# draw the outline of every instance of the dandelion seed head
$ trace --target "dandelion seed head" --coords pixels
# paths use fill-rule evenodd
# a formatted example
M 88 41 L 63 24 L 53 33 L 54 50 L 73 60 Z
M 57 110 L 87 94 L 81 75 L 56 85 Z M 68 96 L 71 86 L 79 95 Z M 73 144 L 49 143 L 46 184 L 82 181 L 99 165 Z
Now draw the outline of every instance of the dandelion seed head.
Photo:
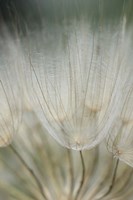
M 131 166 L 133 166 L 132 150 L 133 150 L 132 146 L 133 144 L 133 136 L 132 138 L 133 130 L 133 119 L 132 102 L 133 98 L 132 87 L 131 87 L 126 90 L 124 90 L 124 94 L 123 98 L 120 103 L 121 103 L 121 107 L 120 112 L 118 116 L 115 120 L 110 131 L 109 140 L 108 139 L 109 145 L 109 149 L 113 154 L 115 156 L 119 157 L 119 159 Z
M 28 92 L 30 95 L 29 101 L 32 107 L 34 107 L 40 120 L 49 133 L 63 146 L 77 150 L 86 149 L 90 149 L 101 142 L 108 133 L 108 130 L 117 114 L 119 109 L 119 101 L 121 97 L 121 91 L 126 81 L 129 74 L 129 70 L 125 73 L 126 60 L 123 55 L 123 38 L 123 31 L 121 34 L 121 26 L 114 34 L 111 29 L 107 29 L 103 26 L 103 32 L 96 30 L 89 24 L 85 18 L 82 18 L 78 21 L 74 19 L 70 24 L 64 24 L 60 26 L 56 24 L 54 26 L 55 31 L 49 30 L 49 34 L 46 34 L 45 29 L 41 32 L 32 35 L 29 44 L 29 57 L 27 61 L 28 70 L 26 70 L 26 75 Z M 118 41 L 118 36 L 121 36 L 120 41 Z M 56 39 L 54 44 L 52 43 L 53 39 Z M 65 46 L 64 43 L 64 34 L 65 36 Z M 55 52 L 55 43 L 57 44 Z M 47 48 L 43 49 L 45 45 Z
M 126 26 L 127 20 L 123 10 L 120 19 L 120 24 L 114 25 L 110 22 L 106 24 L 98 9 L 98 24 L 91 18 L 78 16 L 74 18 L 70 17 L 69 22 L 65 18 L 58 23 L 58 16 L 54 22 L 45 22 L 39 30 L 29 34 L 26 38 L 20 38 L 20 45 L 10 37 L 3 49 L 1 47 L 0 64 L 0 106 L 0 146 L 5 146 L 12 143 L 5 151 L 1 150 L 0 157 L 3 162 L 0 162 L 0 176 L 2 173 L 2 180 L 0 177 L 0 190 L 6 194 L 5 198 L 22 200 L 45 199 L 49 200 L 66 199 L 76 200 L 97 199 L 125 199 L 132 198 L 132 194 L 133 172 L 131 168 L 123 163 L 118 164 L 120 160 L 131 166 L 133 161 L 132 150 L 133 150 L 132 129 L 133 120 L 132 109 L 132 62 L 130 48 L 131 39 L 126 32 Z M 105 150 L 103 140 L 107 136 L 107 146 L 109 150 L 117 160 L 116 165 L 110 154 Z M 102 1 L 98 1 L 97 8 L 102 10 L 104 6 Z M 23 105 L 23 118 L 20 117 L 22 108 L 20 99 L 22 99 Z M 63 8 L 68 2 L 60 1 Z M 78 2 L 76 2 L 76 12 L 78 7 Z M 86 149 L 93 149 L 90 151 L 82 151 Z M 7 174 L 3 179 L 3 172 Z M 22 123 L 19 128 L 19 124 L 22 119 Z M 71 151 L 71 149 L 80 151 Z

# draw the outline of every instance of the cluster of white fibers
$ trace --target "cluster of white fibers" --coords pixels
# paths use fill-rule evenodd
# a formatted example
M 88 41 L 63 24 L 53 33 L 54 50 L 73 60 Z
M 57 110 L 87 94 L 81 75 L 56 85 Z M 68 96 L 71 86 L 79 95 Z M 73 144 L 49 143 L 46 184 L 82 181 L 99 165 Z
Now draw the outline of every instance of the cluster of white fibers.
M 11 143 L 13 136 L 17 131 L 19 127 L 21 119 L 22 109 L 22 99 L 21 75 L 20 70 L 21 72 L 21 60 L 18 47 L 15 45 L 17 44 L 13 38 L 9 33 L 6 27 L 1 23 L 0 47 L 0 147 L 6 146 Z
M 71 20 L 71 23 L 53 24 L 50 26 L 44 26 L 43 30 L 30 35 L 25 41 L 26 45 L 23 45 L 26 47 L 25 54 L 27 54 L 25 70 L 25 76 L 27 83 L 28 92 L 30 97 L 30 103 L 36 112 L 43 125 L 52 136 L 62 145 L 68 148 L 76 150 L 91 149 L 101 142 L 109 132 L 110 127 L 119 113 L 123 91 L 123 89 L 127 83 L 131 72 L 131 66 L 129 66 L 129 59 L 130 55 L 128 53 L 130 47 L 129 42 L 130 39 L 125 37 L 125 27 L 126 21 L 125 17 L 118 26 L 112 26 L 106 25 L 97 28 L 90 23 L 86 18 L 77 19 Z
M 11 143 L 13 136 L 18 130 L 21 119 L 22 109 L 23 107 L 24 116 L 20 134 L 17 134 L 15 145 L 9 146 L 24 167 L 24 171 L 29 173 L 28 182 L 33 180 L 37 187 L 36 191 L 31 187 L 26 194 L 30 197 L 29 192 L 39 199 L 54 199 L 55 195 L 57 200 L 58 198 L 79 200 L 81 196 L 85 199 L 102 199 L 109 195 L 113 196 L 111 192 L 116 179 L 116 175 L 119 159 L 132 167 L 133 165 L 133 107 L 132 103 L 133 97 L 133 80 L 132 76 L 133 72 L 132 61 L 132 36 L 131 31 L 127 28 L 126 17 L 122 16 L 119 24 L 101 24 L 100 19 L 98 26 L 86 17 L 76 18 L 69 21 L 43 23 L 43 29 L 27 34 L 27 37 L 13 39 L 5 29 L 4 35 L 0 37 L 0 141 L 1 148 Z M 105 138 L 108 150 L 117 158 L 111 181 L 107 188 L 105 182 L 109 179 L 108 170 L 113 167 L 108 164 L 106 173 L 105 175 L 100 162 L 100 171 L 102 171 L 104 179 L 99 178 L 97 183 L 97 174 L 94 176 L 97 184 L 91 182 L 91 189 L 88 185 L 89 175 L 85 177 L 87 173 L 86 169 L 91 170 L 89 164 L 85 162 L 82 150 L 94 148 L 94 152 L 98 152 L 97 147 Z M 67 169 L 58 161 L 56 165 L 50 163 L 49 154 L 49 145 L 45 145 L 45 132 L 51 135 L 60 144 L 64 147 L 64 153 L 61 152 L 62 159 L 67 157 L 62 156 L 68 154 L 69 165 L 70 181 L 64 171 Z M 78 150 L 80 154 L 82 173 L 81 177 L 77 175 L 73 169 L 73 161 L 78 160 L 74 155 L 76 151 L 71 154 L 69 149 Z M 65 178 L 55 175 L 53 182 L 54 166 L 60 166 Z M 43 151 L 47 153 L 46 157 L 47 165 L 43 159 L 35 161 Z M 52 152 L 57 150 L 56 157 L 57 159 L 61 147 L 57 148 L 52 146 Z M 35 115 L 36 123 L 33 123 L 28 114 Z M 65 179 L 63 187 L 56 187 L 59 181 L 63 182 Z M 38 135 L 32 135 L 37 124 Z M 124 188 L 126 181 L 130 180 L 129 176 L 124 179 Z M 88 160 L 99 159 L 97 154 L 95 159 L 90 156 Z M 101 190 L 101 184 L 105 184 L 105 189 Z M 31 126 L 29 129 L 29 136 L 27 129 L 31 121 Z M 119 171 L 120 177 L 123 176 L 124 172 Z M 44 165 L 47 169 L 47 172 L 43 172 Z M 106 154 L 103 149 L 100 155 Z M 27 118 L 27 125 L 25 121 L 25 114 Z M 51 179 L 47 180 L 50 173 Z M 109 160 L 112 165 L 112 161 L 109 156 Z M 91 166 L 96 166 L 94 162 Z M 49 166 L 52 168 L 49 172 Z M 44 134 L 40 130 L 40 126 Z M 42 173 L 44 177 L 41 177 Z M 51 186 L 52 192 L 50 190 Z

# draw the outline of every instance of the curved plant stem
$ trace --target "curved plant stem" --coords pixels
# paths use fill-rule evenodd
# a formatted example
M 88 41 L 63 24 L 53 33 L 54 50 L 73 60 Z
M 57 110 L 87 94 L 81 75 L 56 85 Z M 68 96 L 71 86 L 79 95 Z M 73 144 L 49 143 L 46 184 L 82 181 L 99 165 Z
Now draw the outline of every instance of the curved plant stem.
M 113 189 L 116 178 L 116 176 L 118 168 L 119 163 L 119 159 L 117 159 L 116 162 L 114 169 L 114 170 L 111 183 L 109 188 L 108 191 L 103 195 L 105 196 L 103 196 L 98 200 L 101 200 L 109 194 L 110 194 L 110 193 L 112 190 Z
M 78 200 L 79 195 L 82 189 L 85 178 L 85 165 L 83 155 L 81 150 L 80 152 L 80 156 L 82 167 L 82 176 L 79 188 L 78 188 L 75 198 L 75 200 Z
M 71 152 L 68 148 L 67 150 L 68 158 L 69 165 L 70 179 L 70 190 L 68 200 L 71 200 L 73 192 L 74 186 L 74 173 L 73 168 L 72 157 Z
M 37 176 L 34 172 L 28 165 L 19 153 L 11 144 L 10 147 L 10 148 L 17 157 L 21 162 L 30 174 L 32 176 L 36 183 L 39 189 L 42 196 L 45 200 L 49 200 L 48 199 L 45 193 L 44 192 L 43 187 L 40 181 Z

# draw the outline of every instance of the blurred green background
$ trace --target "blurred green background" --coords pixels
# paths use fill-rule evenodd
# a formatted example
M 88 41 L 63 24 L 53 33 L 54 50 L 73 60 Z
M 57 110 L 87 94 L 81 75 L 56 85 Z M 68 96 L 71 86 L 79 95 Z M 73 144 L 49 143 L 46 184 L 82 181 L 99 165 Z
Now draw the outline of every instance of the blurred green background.
M 25 1 L 21 0 L 1 0 L 0 2 L 0 6 L 1 14 L 6 22 L 11 22 L 17 19 L 21 25 L 22 28 L 25 23 L 30 27 L 32 27 L 40 25 L 42 21 L 42 19 L 45 20 L 53 22 L 56 20 L 57 21 L 62 21 L 65 19 L 71 19 L 71 17 L 78 17 L 84 15 L 86 15 L 90 20 L 90 17 L 94 19 L 99 19 L 99 16 L 102 16 L 102 19 L 108 23 L 108 20 L 114 21 L 117 23 L 123 12 L 125 16 L 126 15 L 128 23 L 132 23 L 133 11 L 132 13 L 133 5 L 133 1 L 131 0 L 29 0 Z

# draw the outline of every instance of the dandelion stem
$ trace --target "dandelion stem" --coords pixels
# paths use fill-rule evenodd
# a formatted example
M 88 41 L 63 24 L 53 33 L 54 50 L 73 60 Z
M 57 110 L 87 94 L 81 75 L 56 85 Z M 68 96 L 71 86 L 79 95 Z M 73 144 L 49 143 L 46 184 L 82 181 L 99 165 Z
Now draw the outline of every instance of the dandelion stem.
M 74 181 L 74 173 L 73 169 L 72 158 L 71 152 L 68 148 L 67 151 L 69 164 L 70 178 L 70 191 L 68 200 L 72 200 L 71 199 L 73 193 Z
M 80 152 L 80 156 L 82 167 L 82 176 L 79 188 L 78 188 L 75 198 L 75 200 L 77 200 L 82 189 L 85 177 L 85 165 L 83 155 L 81 150 Z
M 44 192 L 43 187 L 40 181 L 34 172 L 28 165 L 19 153 L 13 146 L 14 145 L 10 145 L 10 147 L 11 149 L 21 162 L 25 167 L 27 170 L 31 175 L 34 179 L 36 183 L 37 184 L 42 196 L 45 200 L 49 200 L 48 199 L 45 193 Z
M 108 190 L 104 195 L 105 196 L 103 196 L 98 200 L 102 199 L 101 200 L 106 196 L 109 194 L 110 194 L 111 190 L 112 191 L 116 178 L 117 171 L 119 163 L 119 159 L 117 159 L 116 162 L 113 174 L 111 184 Z

